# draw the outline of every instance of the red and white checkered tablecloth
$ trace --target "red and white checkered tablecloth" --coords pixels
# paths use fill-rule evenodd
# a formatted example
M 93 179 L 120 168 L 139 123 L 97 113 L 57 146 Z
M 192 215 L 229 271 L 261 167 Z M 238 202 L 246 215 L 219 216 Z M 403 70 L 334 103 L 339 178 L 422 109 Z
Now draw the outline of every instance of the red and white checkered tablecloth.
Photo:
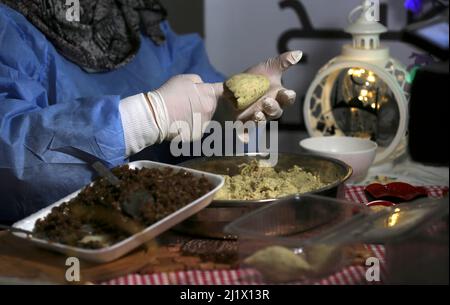
M 227 285 L 258 284 L 265 284 L 260 274 L 255 269 L 235 269 L 233 270 L 194 270 L 163 273 L 143 274 L 131 274 L 100 283 L 104 285 L 205 285 Z M 343 285 L 368 284 L 365 278 L 366 270 L 365 266 L 349 266 L 327 277 L 317 281 L 315 284 L 324 285 Z M 345 196 L 348 200 L 364 204 L 368 202 L 364 190 L 364 186 L 347 186 L 345 190 Z M 368 249 L 372 252 L 373 256 L 379 259 L 381 269 L 380 271 L 382 280 L 385 273 L 385 251 L 383 245 L 367 245 Z M 444 196 L 448 191 L 448 187 L 438 186 L 426 186 L 429 192 L 429 196 L 438 198 Z M 383 283 L 382 282 L 373 282 L 377 284 Z

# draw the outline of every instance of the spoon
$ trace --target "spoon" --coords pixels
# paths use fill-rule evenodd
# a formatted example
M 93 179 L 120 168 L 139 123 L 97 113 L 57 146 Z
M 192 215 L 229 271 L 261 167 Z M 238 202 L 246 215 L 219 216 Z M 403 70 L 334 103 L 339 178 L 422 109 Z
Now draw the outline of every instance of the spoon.
M 125 200 L 121 203 L 121 207 L 123 211 L 129 216 L 135 219 L 139 219 L 141 215 L 142 210 L 144 206 L 150 204 L 154 204 L 154 200 L 152 196 L 148 191 L 144 190 L 140 190 L 133 193 L 129 194 Z
M 97 172 L 100 176 L 104 177 L 111 185 L 118 186 L 120 185 L 120 180 L 109 170 L 110 169 L 101 163 L 102 162 L 97 161 L 91 165 Z
M 148 191 L 144 190 L 139 190 L 135 192 L 127 195 L 127 197 L 121 204 L 122 210 L 129 216 L 135 219 L 139 219 L 143 205 L 154 203 L 154 200 L 152 196 Z M 100 176 L 104 177 L 111 185 L 118 187 L 121 183 L 120 179 L 113 174 L 105 165 L 98 161 L 91 165 L 96 170 Z

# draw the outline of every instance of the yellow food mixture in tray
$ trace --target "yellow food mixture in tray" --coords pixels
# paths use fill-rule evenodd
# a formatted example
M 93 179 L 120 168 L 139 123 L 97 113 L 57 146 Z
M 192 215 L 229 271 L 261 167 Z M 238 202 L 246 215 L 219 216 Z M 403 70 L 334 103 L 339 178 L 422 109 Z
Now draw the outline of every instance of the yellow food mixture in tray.
M 253 161 L 248 164 L 242 164 L 240 174 L 233 176 L 224 175 L 225 179 L 225 184 L 215 196 L 215 200 L 256 200 L 277 198 L 292 194 L 303 193 L 309 192 L 324 187 L 325 183 L 321 182 L 320 177 L 309 172 L 295 165 L 291 168 L 287 170 L 277 171 L 272 167 L 259 166 L 258 161 Z

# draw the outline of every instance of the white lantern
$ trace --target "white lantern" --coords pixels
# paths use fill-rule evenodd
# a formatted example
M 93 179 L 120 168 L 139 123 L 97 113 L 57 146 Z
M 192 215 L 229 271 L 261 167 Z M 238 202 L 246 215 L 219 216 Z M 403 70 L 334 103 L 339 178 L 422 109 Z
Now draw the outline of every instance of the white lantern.
M 363 4 L 354 9 L 349 15 L 350 26 L 345 30 L 353 36 L 353 43 L 343 46 L 341 55 L 331 60 L 319 70 L 308 91 L 305 99 L 304 110 L 305 123 L 310 136 L 351 136 L 369 138 L 378 143 L 379 148 L 376 155 L 375 164 L 379 164 L 392 161 L 406 151 L 406 138 L 408 111 L 409 87 L 408 74 L 404 66 L 396 60 L 390 57 L 388 48 L 380 45 L 380 35 L 388 30 L 371 16 L 371 1 L 363 1 Z M 359 13 L 359 17 L 353 22 L 354 15 Z

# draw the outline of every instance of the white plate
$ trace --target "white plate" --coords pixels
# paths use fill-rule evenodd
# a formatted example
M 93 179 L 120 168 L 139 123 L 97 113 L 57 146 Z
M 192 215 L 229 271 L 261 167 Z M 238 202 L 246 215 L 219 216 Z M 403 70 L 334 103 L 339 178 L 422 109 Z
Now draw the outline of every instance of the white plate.
M 111 246 L 99 249 L 85 249 L 47 241 L 30 236 L 30 237 L 23 233 L 12 233 L 20 238 L 26 239 L 38 246 L 59 252 L 82 259 L 100 263 L 108 262 L 117 259 L 146 242 L 152 239 L 193 215 L 209 205 L 213 199 L 216 192 L 223 186 L 224 180 L 222 176 L 196 170 L 160 163 L 149 161 L 136 161 L 128 164 L 132 168 L 171 168 L 176 171 L 181 170 L 191 173 L 196 177 L 204 176 L 214 187 L 211 191 L 187 205 L 136 234 Z M 50 213 L 52 208 L 60 205 L 77 196 L 81 189 L 71 194 L 51 205 L 14 224 L 12 227 L 33 231 L 37 220 L 45 217 Z

